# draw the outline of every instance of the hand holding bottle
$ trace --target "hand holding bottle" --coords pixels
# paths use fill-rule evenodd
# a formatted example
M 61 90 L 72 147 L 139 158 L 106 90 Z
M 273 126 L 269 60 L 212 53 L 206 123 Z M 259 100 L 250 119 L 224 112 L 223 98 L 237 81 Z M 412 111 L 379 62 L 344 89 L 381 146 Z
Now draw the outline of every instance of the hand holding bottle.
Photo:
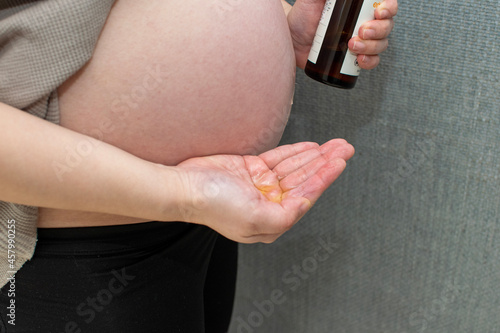
M 349 49 L 354 53 L 358 54 L 357 59 L 360 67 L 364 69 L 374 69 L 379 63 L 379 54 L 387 48 L 388 44 L 387 38 L 392 30 L 394 25 L 393 18 L 397 13 L 398 9 L 398 4 L 397 0 L 374 1 L 377 5 L 375 12 L 375 20 L 369 21 L 362 25 L 359 31 L 359 36 L 352 38 L 349 42 Z M 293 40 L 298 67 L 304 68 L 313 42 L 321 15 L 325 5 L 325 0 L 297 0 L 292 8 L 288 12 L 288 21 L 292 38 Z

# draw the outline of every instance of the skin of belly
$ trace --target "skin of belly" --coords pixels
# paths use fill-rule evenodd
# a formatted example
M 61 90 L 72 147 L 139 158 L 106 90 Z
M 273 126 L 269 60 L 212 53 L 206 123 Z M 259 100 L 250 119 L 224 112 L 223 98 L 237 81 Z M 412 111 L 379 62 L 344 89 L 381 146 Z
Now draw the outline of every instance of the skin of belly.
M 151 162 L 174 165 L 190 157 L 218 154 L 256 154 L 275 147 L 279 142 L 290 112 L 295 84 L 295 58 L 285 14 L 280 1 L 266 0 L 250 1 L 236 0 L 152 1 L 118 0 L 113 7 L 100 36 L 91 61 L 58 89 L 61 126 L 95 137 Z M 133 220 L 115 216 L 40 209 L 39 227 L 61 226 L 57 221 L 70 219 L 83 221 L 79 225 L 97 225 L 126 223 Z
M 59 92 L 62 126 L 99 138 L 146 160 L 173 166 L 190 157 L 224 153 L 235 154 L 246 154 L 263 152 L 277 145 L 289 115 L 293 95 L 295 75 L 295 58 L 284 11 L 279 1 L 262 0 L 249 2 L 241 0 L 191 1 L 145 1 L 119 0 L 114 6 L 98 42 L 93 58 L 88 65 L 62 86 Z

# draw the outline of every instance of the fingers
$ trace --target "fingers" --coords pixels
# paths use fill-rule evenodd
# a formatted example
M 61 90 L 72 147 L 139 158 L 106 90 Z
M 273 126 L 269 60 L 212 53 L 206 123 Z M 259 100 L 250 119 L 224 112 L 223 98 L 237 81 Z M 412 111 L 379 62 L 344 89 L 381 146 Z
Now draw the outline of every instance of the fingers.
M 394 22 L 393 17 L 397 14 L 398 8 L 397 0 L 385 0 L 375 9 L 375 20 L 368 21 L 362 25 L 358 31 L 359 35 L 352 38 L 348 43 L 349 49 L 354 53 L 359 55 L 357 59 L 360 67 L 364 69 L 374 69 L 379 63 L 381 59 L 377 56 L 388 48 L 388 39 L 387 39 L 394 27 Z
M 278 239 L 284 232 L 283 233 L 271 234 L 263 234 L 255 235 L 247 237 L 244 237 L 240 240 L 237 241 L 240 243 L 249 244 L 260 243 L 264 243 L 268 244 L 272 243 Z
M 365 23 L 361 26 L 358 32 L 359 37 L 364 40 L 379 40 L 384 39 L 388 37 L 392 31 L 394 27 L 394 19 L 384 19 L 382 20 L 372 20 Z
M 285 192 L 290 191 L 290 190 L 299 186 L 317 173 L 328 161 L 327 159 L 322 156 L 318 157 L 320 158 L 315 159 L 288 175 L 280 181 L 280 185 L 281 189 Z
M 318 149 L 307 151 L 292 157 L 279 164 L 273 171 L 277 174 L 280 181 L 280 187 L 285 192 L 298 187 L 312 177 L 316 176 L 320 173 L 322 168 L 327 167 L 330 162 L 336 159 L 341 159 L 345 161 L 351 158 L 354 153 L 354 148 L 343 139 L 334 139 L 324 144 Z
M 317 148 L 319 145 L 313 142 L 302 142 L 294 144 L 280 146 L 268 151 L 261 154 L 259 156 L 267 165 L 269 169 L 274 169 L 277 164 L 290 157 L 310 149 Z
M 261 160 L 261 165 L 254 170 L 258 177 L 253 180 L 255 185 L 267 185 L 261 187 L 277 188 L 281 192 L 279 201 L 256 199 L 250 203 L 252 214 L 248 215 L 247 227 L 245 232 L 237 237 L 237 241 L 244 243 L 253 243 L 257 242 L 272 243 L 301 219 L 330 185 L 336 180 L 346 167 L 346 161 L 354 155 L 354 148 L 343 139 L 334 139 L 320 146 L 312 143 L 305 143 L 283 146 L 258 156 L 248 157 L 246 161 L 247 166 L 258 165 L 257 160 Z M 268 163 L 274 169 L 265 171 L 264 163 Z M 263 194 L 268 197 L 266 188 Z M 271 177 L 270 172 L 275 178 Z M 278 183 L 274 184 L 279 179 Z
M 351 38 L 348 44 L 350 50 L 356 54 L 373 55 L 378 55 L 387 49 L 388 45 L 388 37 L 393 28 L 394 24 L 392 19 L 387 20 L 373 20 L 366 23 L 359 29 L 359 35 Z
M 386 0 L 381 3 L 381 5 L 376 8 L 375 13 L 375 18 L 380 20 L 381 19 L 388 19 L 393 17 L 397 14 L 398 10 L 398 1 L 396 0 Z
M 333 139 L 321 145 L 320 149 L 323 154 L 330 152 L 334 152 L 335 151 L 339 153 L 340 154 L 336 157 L 344 158 L 346 160 L 350 159 L 354 154 L 354 150 L 353 146 L 343 139 Z
M 360 28 L 358 32 L 358 38 L 366 41 L 369 40 L 383 40 L 387 38 L 390 34 L 394 27 L 394 22 L 393 18 L 396 14 L 398 9 L 398 5 L 397 0 L 385 0 L 376 8 L 375 13 L 375 20 L 371 20 L 363 24 Z M 378 54 L 378 52 L 365 53 L 368 54 Z
M 358 55 L 357 58 L 360 68 L 369 70 L 374 68 L 377 67 L 380 62 L 380 57 L 377 55 Z
M 313 205 L 325 190 L 336 180 L 346 167 L 346 162 L 344 158 L 335 158 L 331 159 L 325 158 L 322 154 L 323 158 L 317 158 L 310 162 L 281 181 L 280 185 L 283 190 L 282 199 L 278 206 L 277 204 L 269 201 L 260 201 L 252 208 L 253 214 L 251 220 L 255 222 L 250 229 L 251 230 L 243 240 L 238 240 L 246 243 L 259 242 L 267 243 L 272 242 L 289 229 L 302 218 Z M 349 154 L 353 154 L 353 150 Z
M 357 36 L 350 39 L 348 44 L 350 50 L 356 54 L 371 55 L 377 55 L 381 53 L 387 49 L 388 45 L 388 39 L 376 40 L 363 40 Z
M 298 186 L 312 176 L 325 164 L 330 160 L 337 158 L 341 158 L 346 160 L 352 157 L 353 151 L 352 146 L 342 139 L 333 139 L 321 146 L 308 142 L 278 147 L 282 149 L 274 149 L 259 156 L 244 156 L 245 164 L 254 185 L 269 201 L 280 203 L 282 200 L 282 192 Z M 273 169 L 270 169 L 266 163 L 266 159 L 270 166 L 281 160 Z
M 301 153 L 290 157 L 278 164 L 273 170 L 276 174 L 280 180 L 284 178 L 293 172 L 301 168 L 305 165 L 314 160 L 322 157 L 322 155 L 340 148 L 347 143 L 343 140 L 338 140 L 338 141 L 326 148 L 320 149 L 320 147 L 315 148 L 304 151 Z
M 325 161 L 319 161 L 317 160 L 312 162 L 290 175 L 279 183 L 285 193 L 282 196 L 282 201 L 289 197 L 300 197 L 308 199 L 313 204 L 319 197 L 340 175 L 346 167 L 346 161 L 341 158 L 334 158 L 336 159 Z
M 295 155 L 292 155 L 287 158 L 274 167 L 273 172 L 277 175 L 280 180 L 314 160 L 320 158 L 325 158 L 330 159 L 333 157 L 338 157 L 348 159 L 353 156 L 353 147 L 343 139 L 333 139 L 324 144 L 320 147 L 313 147 Z

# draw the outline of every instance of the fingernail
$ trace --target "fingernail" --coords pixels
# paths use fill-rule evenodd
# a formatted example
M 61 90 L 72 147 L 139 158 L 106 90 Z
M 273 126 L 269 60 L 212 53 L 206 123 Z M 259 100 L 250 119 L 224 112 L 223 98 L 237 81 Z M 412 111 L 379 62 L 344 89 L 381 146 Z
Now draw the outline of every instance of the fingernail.
M 366 46 L 365 45 L 365 44 L 359 41 L 355 41 L 353 46 L 353 50 L 356 53 L 360 53 L 364 51 Z
M 365 29 L 364 28 L 363 33 L 362 39 L 366 40 L 367 39 L 373 39 L 375 36 L 375 31 L 372 29 Z
M 381 19 L 385 19 L 390 17 L 390 13 L 389 10 L 385 9 L 381 9 L 379 13 L 380 13 L 380 17 Z

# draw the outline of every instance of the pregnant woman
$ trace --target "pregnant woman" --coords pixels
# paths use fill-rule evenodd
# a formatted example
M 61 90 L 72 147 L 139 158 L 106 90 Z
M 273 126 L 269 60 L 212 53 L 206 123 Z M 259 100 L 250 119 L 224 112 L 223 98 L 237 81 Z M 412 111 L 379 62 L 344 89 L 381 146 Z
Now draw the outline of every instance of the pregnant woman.
M 291 110 L 296 66 L 303 69 L 325 1 L 299 0 L 293 7 L 277 0 L 164 1 L 108 0 L 109 7 L 102 19 L 77 7 L 106 5 L 90 0 L 73 4 L 53 0 L 40 5 L 21 0 L 17 5 L 0 5 L 6 19 L 36 14 L 37 7 L 55 5 L 38 19 L 47 18 L 47 26 L 55 27 L 52 39 L 67 39 L 65 47 L 52 53 L 64 60 L 57 68 L 64 72 L 67 58 L 80 56 L 77 51 L 86 36 L 67 32 L 98 26 L 99 36 L 92 45 L 93 57 L 67 75 L 54 75 L 55 88 L 45 102 L 27 103 L 9 102 L 24 95 L 22 83 L 42 79 L 23 73 L 24 68 L 16 67 L 16 75 L 0 80 L 0 186 L 0 213 L 2 228 L 2 272 L 6 277 L 1 295 L 1 324 L 10 332 L 227 332 L 232 306 L 236 262 L 235 243 L 273 242 L 296 223 L 343 170 L 354 149 L 345 141 L 337 138 L 322 145 L 306 142 L 276 148 Z M 397 0 L 386 0 L 376 9 L 376 20 L 366 23 L 348 45 L 356 53 L 361 67 L 368 69 L 378 66 L 378 54 L 385 49 L 397 9 Z M 0 53 L 0 65 L 22 42 L 37 43 L 32 37 L 10 30 L 1 35 L 5 51 Z M 44 65 L 44 59 L 32 58 L 26 71 L 35 72 Z M 79 16 L 78 24 L 65 17 Z

